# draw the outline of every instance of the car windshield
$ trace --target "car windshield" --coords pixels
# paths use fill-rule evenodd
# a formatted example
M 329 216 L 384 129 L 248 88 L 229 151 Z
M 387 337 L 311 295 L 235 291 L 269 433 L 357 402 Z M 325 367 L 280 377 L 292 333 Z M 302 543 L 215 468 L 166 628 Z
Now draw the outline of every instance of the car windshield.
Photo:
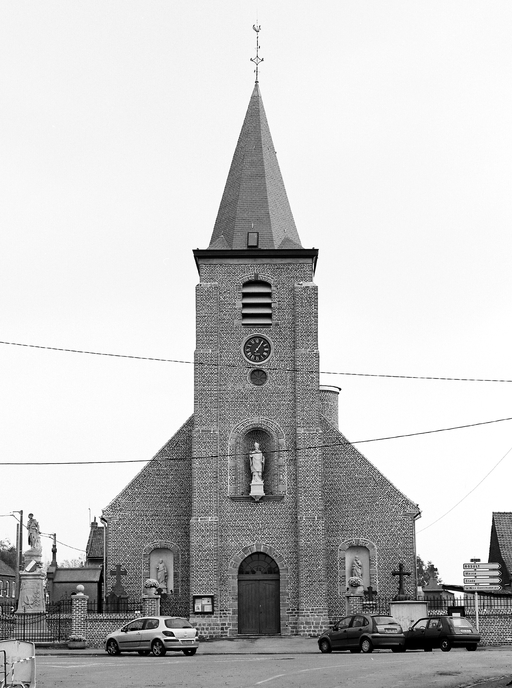
M 164 623 L 167 628 L 173 628 L 177 629 L 182 628 L 190 628 L 194 627 L 189 623 L 189 621 L 183 618 L 166 618 Z

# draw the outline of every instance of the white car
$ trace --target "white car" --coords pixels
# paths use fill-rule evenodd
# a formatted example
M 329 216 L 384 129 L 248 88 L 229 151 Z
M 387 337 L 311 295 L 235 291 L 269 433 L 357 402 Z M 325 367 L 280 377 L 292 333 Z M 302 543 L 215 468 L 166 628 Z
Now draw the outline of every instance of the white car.
M 194 655 L 199 645 L 197 629 L 193 627 L 187 619 L 181 617 L 159 616 L 140 617 L 126 624 L 119 629 L 109 634 L 105 641 L 105 650 L 110 655 L 117 655 L 123 652 L 130 652 L 135 651 L 142 655 L 163 656 L 168 650 L 175 651 L 181 651 L 186 655 Z

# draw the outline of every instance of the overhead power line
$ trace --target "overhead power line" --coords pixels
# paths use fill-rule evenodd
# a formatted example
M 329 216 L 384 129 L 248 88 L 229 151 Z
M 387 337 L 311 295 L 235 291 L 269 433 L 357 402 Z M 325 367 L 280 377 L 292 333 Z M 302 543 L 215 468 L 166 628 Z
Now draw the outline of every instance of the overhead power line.
M 508 455 L 512 450 L 511 446 L 507 451 L 499 460 L 478 483 L 468 492 L 455 504 L 446 512 L 431 523 L 420 530 L 417 531 L 417 534 L 424 532 L 426 530 L 443 519 L 457 507 L 470 495 L 477 489 L 498 466 Z
M 512 383 L 512 379 L 482 378 L 472 378 L 441 376 L 413 375 L 350 372 L 346 371 L 318 371 L 319 374 L 328 375 L 397 379 L 468 382 L 491 383 Z M 0 341 L 0 344 L 14 346 L 60 352 L 128 359 L 190 365 L 194 365 L 193 361 L 133 355 L 91 351 L 16 342 Z M 213 367 L 234 368 L 248 368 L 250 364 L 241 365 L 235 364 L 223 364 L 212 362 L 204 363 L 199 361 L 194 364 Z M 265 366 L 265 370 L 272 371 L 306 373 L 315 371 L 305 369 Z
M 266 450 L 266 454 L 289 452 L 298 452 L 315 449 L 322 449 L 398 439 L 413 437 L 471 428 L 503 422 L 511 421 L 512 417 L 436 429 L 395 435 L 354 441 L 346 440 L 342 442 L 337 442 L 325 444 L 296 447 L 274 450 Z M 0 466 L 45 466 L 54 465 L 58 466 L 69 465 L 98 465 L 144 463 L 157 458 L 162 461 L 189 461 L 193 458 L 197 460 L 208 460 L 220 458 L 232 458 L 237 456 L 236 452 L 228 454 L 215 454 L 193 457 L 189 456 L 169 457 L 158 457 L 158 454 L 150 459 L 126 459 L 99 461 L 98 460 L 84 461 L 38 462 L 0 462 Z
M 86 550 L 69 545 L 58 540 L 54 540 L 59 544 L 67 548 L 85 553 Z M 44 533 L 40 532 L 39 534 L 41 537 L 45 537 L 52 540 L 54 539 L 54 534 Z M 14 514 L 16 513 L 10 513 L 9 516 L 13 517 L 20 523 L 20 518 Z M 23 522 L 23 528 L 28 531 L 28 526 Z

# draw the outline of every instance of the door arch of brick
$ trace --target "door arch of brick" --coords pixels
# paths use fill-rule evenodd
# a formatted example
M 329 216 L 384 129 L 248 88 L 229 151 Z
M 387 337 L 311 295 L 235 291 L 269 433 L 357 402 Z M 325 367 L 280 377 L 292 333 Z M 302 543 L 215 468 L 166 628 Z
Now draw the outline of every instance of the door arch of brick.
M 266 554 L 274 560 L 279 570 L 279 623 L 281 635 L 290 634 L 290 620 L 288 611 L 290 606 L 289 595 L 289 568 L 284 558 L 274 547 L 258 542 L 242 548 L 230 561 L 227 574 L 229 600 L 231 623 L 231 634 L 235 635 L 239 633 L 238 624 L 238 580 L 240 565 L 249 555 L 259 552 Z
M 249 555 L 240 564 L 238 575 L 238 634 L 265 635 L 277 635 L 280 631 L 280 603 L 279 568 L 275 560 L 268 555 L 261 552 L 257 552 Z

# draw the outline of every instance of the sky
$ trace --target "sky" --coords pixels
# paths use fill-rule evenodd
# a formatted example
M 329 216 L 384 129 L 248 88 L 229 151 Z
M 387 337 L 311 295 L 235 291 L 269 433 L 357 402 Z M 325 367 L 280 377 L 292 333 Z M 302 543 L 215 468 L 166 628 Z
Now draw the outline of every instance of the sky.
M 507 1 L 397 0 L 248 1 L 244 0 L 93 0 L 68 2 L 9 0 L 0 4 L 0 376 L 0 538 L 16 539 L 16 511 L 33 512 L 44 534 L 57 533 L 59 561 L 76 557 L 86 546 L 89 525 L 193 412 L 194 291 L 198 278 L 191 250 L 208 246 L 230 163 L 254 83 L 255 23 L 260 23 L 260 88 L 285 184 L 303 247 L 318 247 L 320 382 L 340 386 L 340 430 L 357 448 L 422 510 L 417 526 L 417 554 L 435 563 L 444 583 L 462 584 L 462 564 L 475 556 L 487 562 L 493 511 L 511 511 L 512 419 L 512 385 L 510 295 L 512 144 L 512 3 Z M 63 352 L 55 348 L 182 361 L 178 363 Z M 416 377 L 506 380 L 502 382 L 435 380 Z M 50 559 L 51 540 L 44 537 L 44 558 Z M 408 438 L 382 438 L 429 431 Z

